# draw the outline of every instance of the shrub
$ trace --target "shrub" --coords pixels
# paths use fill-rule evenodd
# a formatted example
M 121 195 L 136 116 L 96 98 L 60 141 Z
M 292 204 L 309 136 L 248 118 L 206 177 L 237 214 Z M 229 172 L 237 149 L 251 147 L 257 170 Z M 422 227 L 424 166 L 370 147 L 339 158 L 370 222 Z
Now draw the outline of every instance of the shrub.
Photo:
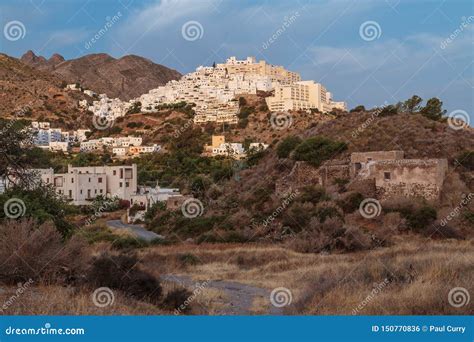
M 196 265 L 200 263 L 200 262 L 199 258 L 194 255 L 190 253 L 185 253 L 183 254 L 178 254 L 178 259 L 181 264 L 181 265 L 185 266 L 190 265 Z
M 162 293 L 162 288 L 160 282 L 152 275 L 140 269 L 137 264 L 139 259 L 134 255 L 115 255 L 107 253 L 103 253 L 95 258 L 87 275 L 87 280 L 89 284 L 95 287 L 103 287 L 103 286 L 122 291 L 128 296 L 140 300 L 144 300 L 154 304 L 159 304 Z
M 324 188 L 320 186 L 307 186 L 303 188 L 302 189 L 301 193 L 298 199 L 301 202 L 310 202 L 314 204 L 316 204 L 322 201 L 328 200 L 329 198 Z
M 126 126 L 129 128 L 138 128 L 143 126 L 144 124 L 141 122 L 135 122 L 131 121 L 133 122 L 128 122 Z
M 239 97 L 239 107 L 242 107 L 246 105 L 247 103 L 246 99 L 243 97 Z
M 0 270 L 0 280 L 5 283 L 12 284 L 29 280 L 51 282 L 72 282 L 85 270 L 88 260 L 85 242 L 80 238 L 75 236 L 64 242 L 59 232 L 49 223 L 38 225 L 34 220 L 24 220 L 18 221 L 8 220 L 1 226 L 0 235 L 0 259 L 2 263 Z
M 325 161 L 333 157 L 339 153 L 347 148 L 347 144 L 343 142 L 333 141 L 327 138 L 321 137 L 314 137 L 306 140 L 297 146 L 293 154 L 293 159 L 301 161 L 305 161 L 315 166 L 319 166 Z
M 465 151 L 460 154 L 457 158 L 457 161 L 465 168 L 471 171 L 474 171 L 474 150 L 470 151 Z
M 395 204 L 388 203 L 384 206 L 384 210 L 388 212 L 396 211 L 400 213 L 402 217 L 406 219 L 408 228 L 409 228 L 415 231 L 422 232 L 426 228 L 433 224 L 437 217 L 436 209 L 426 204 L 418 205 L 411 203 L 401 202 L 403 203 L 393 203 Z
M 365 112 L 366 110 L 365 106 L 361 105 L 359 105 L 354 108 L 350 110 L 350 113 L 357 112 Z
M 341 199 L 337 201 L 338 206 L 342 208 L 345 214 L 346 213 L 351 213 L 358 209 L 360 204 L 364 199 L 363 195 L 357 192 L 350 192 Z
M 291 152 L 300 144 L 302 140 L 298 137 L 296 136 L 288 136 L 277 146 L 277 150 L 276 152 L 278 157 L 281 158 L 288 158 Z
M 188 313 L 191 309 L 190 305 L 185 305 L 185 302 L 194 294 L 187 289 L 181 288 L 177 288 L 179 289 L 174 289 L 167 294 L 163 301 L 162 306 L 164 309 L 171 310 L 179 310 L 179 313 Z

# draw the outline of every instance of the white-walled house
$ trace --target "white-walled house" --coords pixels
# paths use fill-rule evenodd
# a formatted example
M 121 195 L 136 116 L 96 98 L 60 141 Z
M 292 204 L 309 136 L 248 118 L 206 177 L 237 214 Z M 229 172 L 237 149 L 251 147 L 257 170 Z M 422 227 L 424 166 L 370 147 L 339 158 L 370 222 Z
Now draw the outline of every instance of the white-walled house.
M 76 205 L 89 205 L 93 199 L 98 196 L 115 197 L 126 200 L 130 200 L 137 192 L 137 166 L 134 164 L 129 166 L 108 166 L 86 167 L 75 167 L 68 165 L 67 173 L 54 173 L 54 169 L 38 169 L 32 170 L 39 176 L 43 183 L 53 185 L 57 193 L 69 200 Z

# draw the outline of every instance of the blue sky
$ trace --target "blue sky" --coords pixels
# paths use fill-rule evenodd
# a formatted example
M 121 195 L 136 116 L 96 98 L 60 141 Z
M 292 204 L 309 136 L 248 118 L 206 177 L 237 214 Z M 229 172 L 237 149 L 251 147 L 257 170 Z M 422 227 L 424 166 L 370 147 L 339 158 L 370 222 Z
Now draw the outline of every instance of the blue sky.
M 401 1 L 397 0 L 357 1 L 342 0 L 338 1 L 278 1 L 167 0 L 157 1 L 117 0 L 113 1 L 77 0 L 50 1 L 46 0 L 2 0 L 0 7 L 0 27 L 4 31 L 0 41 L 0 51 L 19 58 L 28 49 L 47 57 L 56 51 L 68 59 L 91 53 L 105 52 L 117 57 L 129 54 L 140 55 L 184 73 L 194 70 L 199 64 L 210 65 L 233 55 L 242 58 L 250 55 L 301 73 L 303 79 L 313 79 L 324 84 L 337 100 L 346 100 L 351 108 L 361 103 L 369 107 L 403 100 L 416 93 L 423 98 L 440 97 L 448 111 L 463 110 L 471 115 L 471 126 L 474 120 L 473 111 L 474 68 L 473 63 L 474 1 Z M 11 40 L 5 39 L 5 26 L 13 21 L 20 21 L 25 29 L 20 39 Z M 115 15 L 117 20 L 96 42 L 85 46 Z M 198 29 L 197 39 L 182 34 L 183 25 L 190 22 Z

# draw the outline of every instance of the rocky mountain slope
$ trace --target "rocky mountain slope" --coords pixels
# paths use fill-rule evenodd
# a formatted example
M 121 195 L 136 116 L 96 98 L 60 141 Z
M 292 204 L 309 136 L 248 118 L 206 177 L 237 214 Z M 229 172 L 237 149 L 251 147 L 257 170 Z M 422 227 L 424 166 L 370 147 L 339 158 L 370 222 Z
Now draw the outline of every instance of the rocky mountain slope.
M 40 70 L 50 72 L 68 83 L 79 83 L 84 87 L 92 90 L 98 93 L 105 93 L 111 98 L 118 97 L 125 101 L 139 96 L 171 80 L 179 79 L 182 75 L 175 70 L 171 69 L 159 64 L 154 63 L 148 59 L 133 55 L 129 55 L 116 59 L 105 53 L 86 55 L 76 59 L 66 60 L 58 54 L 54 54 L 51 58 L 47 59 L 42 56 L 37 56 L 31 51 L 29 51 L 20 58 L 22 62 Z
M 77 106 L 78 101 L 87 97 L 83 93 L 67 91 L 63 89 L 62 82 L 59 78 L 49 73 L 31 67 L 21 62 L 17 59 L 0 53 L 0 117 L 5 118 L 10 118 L 16 115 L 22 118 L 32 120 L 44 120 L 58 123 L 65 127 L 75 127 L 81 123 L 80 116 L 84 115 Z

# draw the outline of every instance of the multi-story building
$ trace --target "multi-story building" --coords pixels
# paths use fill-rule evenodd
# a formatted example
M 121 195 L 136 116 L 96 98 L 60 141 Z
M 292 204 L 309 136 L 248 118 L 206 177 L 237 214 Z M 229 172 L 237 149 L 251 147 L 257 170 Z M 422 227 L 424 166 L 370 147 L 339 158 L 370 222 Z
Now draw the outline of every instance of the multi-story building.
M 217 67 L 225 69 L 228 75 L 253 75 L 268 76 L 271 81 L 283 84 L 289 84 L 300 81 L 301 77 L 298 73 L 289 71 L 281 66 L 275 66 L 267 63 L 263 60 L 257 62 L 255 57 L 248 57 L 244 60 L 237 60 L 235 56 L 233 56 L 227 59 L 226 63 L 217 64 Z
M 58 194 L 69 200 L 76 205 L 85 205 L 90 204 L 93 199 L 100 195 L 114 197 L 116 196 L 121 199 L 130 200 L 137 192 L 137 166 L 134 164 L 130 166 L 108 166 L 86 167 L 73 167 L 69 164 L 67 173 L 54 173 L 54 169 L 37 169 L 33 170 L 40 178 L 43 183 L 52 185 Z
M 268 97 L 266 99 L 267 106 L 272 111 L 307 110 L 315 108 L 324 113 L 330 111 L 335 108 L 346 110 L 346 104 L 343 102 L 334 102 L 331 98 L 331 93 L 328 92 L 325 87 L 320 84 L 313 81 L 302 81 L 291 84 L 283 85 L 276 85 L 274 96 Z

